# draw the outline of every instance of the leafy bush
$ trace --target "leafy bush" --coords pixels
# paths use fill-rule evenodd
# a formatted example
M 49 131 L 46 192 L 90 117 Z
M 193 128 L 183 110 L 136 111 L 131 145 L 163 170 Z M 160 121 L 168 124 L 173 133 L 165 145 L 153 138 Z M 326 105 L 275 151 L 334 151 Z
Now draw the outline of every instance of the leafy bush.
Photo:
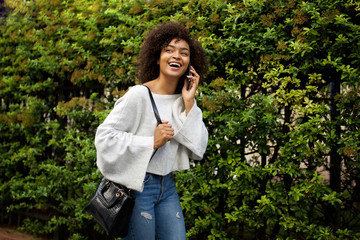
M 104 119 L 116 100 L 132 85 L 137 83 L 135 77 L 136 56 L 145 33 L 152 26 L 163 21 L 177 21 L 186 25 L 202 42 L 210 60 L 210 71 L 199 90 L 198 103 L 201 107 L 210 136 L 207 152 L 203 161 L 193 163 L 192 169 L 175 175 L 186 219 L 188 239 L 356 239 L 360 238 L 359 213 L 360 195 L 359 154 L 360 116 L 359 79 L 359 16 L 360 4 L 354 1 L 315 1 L 247 0 L 241 1 L 205 0 L 102 1 L 94 0 L 72 1 L 29 1 L 7 0 L 0 27 L 0 96 L 1 100 L 0 139 L 0 202 L 9 214 L 22 212 L 22 229 L 36 234 L 55 235 L 64 239 L 104 239 L 104 233 L 82 209 L 94 192 L 101 175 L 96 168 L 93 140 L 96 128 Z

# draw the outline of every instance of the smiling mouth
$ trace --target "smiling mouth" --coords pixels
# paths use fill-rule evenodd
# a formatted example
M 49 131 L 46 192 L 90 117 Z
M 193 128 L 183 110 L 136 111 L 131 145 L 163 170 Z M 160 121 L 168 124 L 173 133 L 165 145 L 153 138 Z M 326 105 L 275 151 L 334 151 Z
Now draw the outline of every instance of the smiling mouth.
M 179 69 L 181 66 L 181 64 L 177 63 L 169 63 L 169 65 L 170 67 Z

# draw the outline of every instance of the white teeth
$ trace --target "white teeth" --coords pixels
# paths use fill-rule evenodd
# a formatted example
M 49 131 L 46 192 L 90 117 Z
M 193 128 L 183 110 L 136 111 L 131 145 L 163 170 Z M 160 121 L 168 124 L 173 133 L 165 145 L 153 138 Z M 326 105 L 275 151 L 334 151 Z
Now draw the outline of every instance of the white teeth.
M 170 63 L 169 65 L 172 67 L 178 67 L 179 69 L 180 65 L 179 63 Z

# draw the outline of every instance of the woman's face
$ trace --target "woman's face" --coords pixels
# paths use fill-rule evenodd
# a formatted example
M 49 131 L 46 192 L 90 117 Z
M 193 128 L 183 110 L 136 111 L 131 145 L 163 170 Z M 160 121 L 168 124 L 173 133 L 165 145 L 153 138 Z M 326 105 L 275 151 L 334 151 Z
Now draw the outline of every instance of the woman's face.
M 178 79 L 186 72 L 188 65 L 190 61 L 190 48 L 188 44 L 185 40 L 174 38 L 166 47 L 162 49 L 158 63 L 160 66 L 160 75 L 163 75 L 167 77 L 177 78 Z

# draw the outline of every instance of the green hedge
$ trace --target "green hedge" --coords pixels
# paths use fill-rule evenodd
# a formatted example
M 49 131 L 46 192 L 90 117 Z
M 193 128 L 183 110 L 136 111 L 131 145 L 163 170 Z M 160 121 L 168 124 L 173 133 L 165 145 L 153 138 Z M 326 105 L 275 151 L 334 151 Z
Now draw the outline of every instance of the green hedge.
M 54 236 L 63 239 L 94 239 L 105 238 L 104 232 L 83 209 L 93 194 L 101 177 L 95 163 L 94 133 L 97 127 L 112 108 L 115 100 L 122 96 L 128 87 L 137 83 L 135 76 L 137 54 L 144 35 L 152 25 L 165 21 L 177 21 L 185 25 L 201 40 L 209 58 L 210 70 L 199 90 L 197 101 L 203 110 L 204 119 L 209 131 L 209 144 L 204 161 L 192 163 L 192 169 L 175 175 L 186 219 L 188 239 L 359 239 L 360 235 L 360 119 L 360 89 L 359 85 L 360 47 L 360 4 L 352 0 L 320 1 L 245 0 L 241 1 L 205 0 L 172 0 L 131 1 L 111 0 L 49 1 L 41 0 L 31 1 L 5 0 L 3 15 L 0 20 L 0 96 L 1 100 L 0 131 L 0 202 L 4 220 L 14 224 L 11 220 L 15 213 L 21 217 L 21 228 L 36 235 Z M 323 173 L 327 173 L 331 178 L 324 178 Z

